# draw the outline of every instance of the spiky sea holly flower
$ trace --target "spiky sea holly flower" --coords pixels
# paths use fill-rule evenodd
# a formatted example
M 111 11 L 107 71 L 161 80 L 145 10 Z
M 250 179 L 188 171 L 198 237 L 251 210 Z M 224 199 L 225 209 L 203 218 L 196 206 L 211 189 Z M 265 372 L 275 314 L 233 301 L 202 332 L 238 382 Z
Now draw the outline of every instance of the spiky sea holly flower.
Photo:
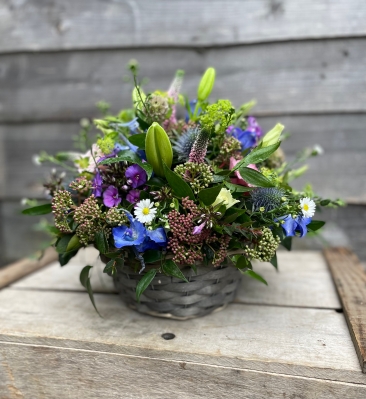
M 208 131 L 201 129 L 198 133 L 194 142 L 191 150 L 189 156 L 189 162 L 192 162 L 200 164 L 204 162 L 207 151 L 207 148 L 209 140 L 210 135 L 209 131 Z
M 194 143 L 197 137 L 200 130 L 196 125 L 195 127 L 189 128 L 181 134 L 178 138 L 174 143 L 173 148 L 174 152 L 177 154 L 179 162 L 180 161 L 186 161 L 188 160 Z
M 260 210 L 260 208 L 264 208 L 265 212 L 271 211 L 275 209 L 280 207 L 282 203 L 282 199 L 285 194 L 285 190 L 277 188 L 257 188 L 250 192 L 251 199 L 253 206 L 253 210 L 256 211 Z

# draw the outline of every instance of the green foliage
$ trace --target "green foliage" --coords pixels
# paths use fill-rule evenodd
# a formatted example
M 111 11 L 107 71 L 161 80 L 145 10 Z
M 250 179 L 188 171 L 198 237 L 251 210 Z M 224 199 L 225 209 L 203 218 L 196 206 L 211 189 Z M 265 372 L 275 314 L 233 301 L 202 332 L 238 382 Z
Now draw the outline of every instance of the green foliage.
M 162 268 L 162 270 L 166 275 L 178 278 L 188 283 L 188 281 L 180 269 L 173 260 L 167 260 L 163 263 Z
M 141 294 L 144 292 L 154 278 L 156 274 L 157 270 L 155 269 L 151 269 L 143 275 L 143 276 L 137 285 L 136 290 L 136 297 L 138 302 L 139 302 Z
M 261 146 L 264 147 L 268 147 L 268 146 L 276 144 L 279 140 L 281 134 L 284 128 L 285 127 L 281 124 L 276 124 L 276 126 L 266 134 L 263 138 L 261 142 Z
M 325 222 L 323 221 L 313 220 L 307 225 L 307 229 L 314 232 L 315 231 L 319 230 L 321 228 L 325 225 Z
M 109 248 L 108 243 L 104 230 L 100 230 L 95 233 L 95 245 L 99 252 L 103 254 L 107 253 L 107 252 Z
M 153 263 L 158 261 L 161 260 L 162 256 L 162 252 L 158 250 L 148 250 L 144 253 L 143 257 L 145 261 L 145 263 Z
M 215 201 L 222 188 L 222 186 L 220 185 L 214 187 L 201 190 L 198 194 L 199 199 L 207 206 L 212 205 Z
M 235 110 L 230 101 L 228 100 L 218 100 L 217 103 L 208 106 L 203 114 L 199 118 L 200 124 L 201 122 L 202 129 L 206 130 L 212 134 L 221 135 L 219 134 L 224 134 L 227 128 L 231 122 Z
M 80 274 L 80 280 L 81 284 L 85 287 L 89 295 L 89 297 L 97 313 L 101 316 L 97 308 L 95 303 L 92 289 L 90 281 L 89 272 L 92 268 L 93 267 L 88 265 L 83 268 Z
M 143 133 L 139 134 L 135 134 L 130 136 L 129 139 L 130 143 L 137 146 L 141 149 L 145 149 L 146 135 L 146 133 Z
M 256 148 L 247 155 L 244 159 L 237 163 L 233 169 L 231 170 L 233 171 L 237 170 L 250 164 L 257 164 L 269 158 L 269 156 L 273 154 L 279 147 L 281 143 L 282 142 L 277 142 L 277 143 L 264 147 L 260 148 L 258 147 Z
M 248 269 L 250 270 L 243 270 L 245 271 L 240 270 L 242 274 L 244 274 L 252 278 L 257 280 L 266 285 L 268 285 L 268 284 L 264 278 L 252 270 Z
M 241 176 L 246 182 L 254 185 L 258 187 L 274 187 L 274 184 L 268 179 L 259 172 L 255 170 L 250 168 L 245 167 L 241 169 L 240 168 L 239 172 Z
M 168 167 L 164 162 L 163 164 L 165 175 L 165 177 L 173 191 L 179 198 L 188 197 L 193 200 L 194 199 L 194 195 L 192 190 L 190 186 L 177 174 L 172 171 Z
M 45 205 L 41 205 L 30 208 L 24 209 L 22 212 L 22 214 L 26 215 L 35 216 L 48 214 L 52 212 L 52 208 L 51 204 L 43 204 Z

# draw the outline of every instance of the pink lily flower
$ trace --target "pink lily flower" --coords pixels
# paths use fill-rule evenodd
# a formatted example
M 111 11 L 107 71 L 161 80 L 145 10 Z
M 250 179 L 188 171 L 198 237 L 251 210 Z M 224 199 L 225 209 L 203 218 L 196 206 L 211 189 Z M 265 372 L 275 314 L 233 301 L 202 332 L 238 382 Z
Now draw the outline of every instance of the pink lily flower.
M 241 176 L 238 170 L 234 172 L 236 176 L 236 177 L 231 179 L 231 182 L 234 184 L 241 185 L 249 187 L 255 187 L 255 186 L 251 184 L 246 182 Z M 232 157 L 231 156 L 229 166 L 230 170 L 238 163 L 241 161 L 236 159 Z M 249 164 L 247 167 L 255 170 L 258 171 L 258 169 L 255 164 Z

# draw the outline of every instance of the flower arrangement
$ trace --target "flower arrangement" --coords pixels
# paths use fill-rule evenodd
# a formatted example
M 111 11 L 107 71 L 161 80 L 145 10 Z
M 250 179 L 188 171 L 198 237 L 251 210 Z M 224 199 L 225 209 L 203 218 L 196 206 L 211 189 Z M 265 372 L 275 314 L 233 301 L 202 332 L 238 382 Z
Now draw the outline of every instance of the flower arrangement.
M 229 267 L 237 269 L 240 273 L 266 283 L 264 279 L 253 270 L 252 260 L 269 261 L 277 268 L 276 251 L 280 243 L 290 250 L 292 237 L 301 237 L 320 228 L 325 223 L 313 219 L 317 207 L 336 205 L 334 201 L 324 200 L 314 195 L 309 187 L 303 192 L 294 191 L 289 184 L 290 180 L 304 172 L 304 168 L 293 170 L 292 165 L 286 162 L 280 147 L 284 125 L 278 124 L 265 135 L 254 117 L 249 115 L 253 102 L 247 103 L 236 109 L 230 101 L 221 99 L 211 104 L 208 100 L 215 82 L 215 69 L 208 68 L 199 83 L 196 100 L 190 101 L 180 93 L 184 72 L 178 71 L 168 91 L 145 94 L 138 81 L 137 64 L 131 64 L 135 86 L 132 93 L 132 108 L 121 111 L 117 116 L 108 115 L 105 108 L 105 118 L 93 120 L 99 133 L 95 141 L 89 144 L 87 133 L 91 126 L 85 120 L 79 141 L 90 148 L 84 153 L 60 153 L 53 157 L 41 152 L 39 161 L 52 161 L 67 168 L 67 176 L 54 173 L 51 180 L 45 184 L 51 203 L 25 209 L 24 214 L 44 214 L 52 211 L 55 225 L 48 228 L 55 234 L 54 246 L 59 254 L 60 265 L 65 265 L 82 248 L 91 245 L 96 247 L 106 264 L 104 272 L 115 277 L 127 264 L 134 269 L 137 280 L 133 290 L 137 302 L 150 284 L 160 275 L 171 277 L 189 285 L 184 267 L 196 273 L 198 265 L 208 265 L 214 269 Z M 86 266 L 81 273 L 80 280 L 87 289 L 94 305 L 89 275 L 91 266 Z

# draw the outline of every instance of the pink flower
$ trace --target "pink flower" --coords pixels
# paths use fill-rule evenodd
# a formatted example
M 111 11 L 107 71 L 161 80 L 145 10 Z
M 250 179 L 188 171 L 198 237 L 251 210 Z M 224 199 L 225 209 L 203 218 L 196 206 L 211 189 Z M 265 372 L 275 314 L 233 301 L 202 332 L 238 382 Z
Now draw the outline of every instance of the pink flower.
M 241 176 L 239 172 L 240 171 L 235 171 L 236 178 L 232 178 L 231 181 L 234 184 L 241 185 L 249 187 L 255 187 L 255 186 L 251 184 L 246 182 Z M 236 159 L 232 157 L 230 159 L 230 165 L 229 163 L 230 170 L 241 160 L 236 160 Z M 247 167 L 258 171 L 258 169 L 255 164 L 249 164 Z

